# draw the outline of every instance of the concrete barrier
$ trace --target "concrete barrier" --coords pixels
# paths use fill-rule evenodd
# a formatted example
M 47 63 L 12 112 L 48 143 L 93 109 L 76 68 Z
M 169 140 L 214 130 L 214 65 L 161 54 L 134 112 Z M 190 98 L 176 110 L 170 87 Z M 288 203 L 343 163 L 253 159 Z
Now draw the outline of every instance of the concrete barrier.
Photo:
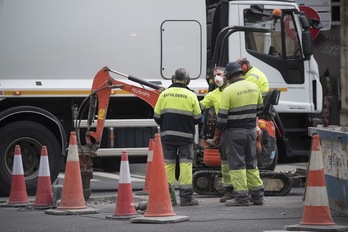
M 308 128 L 308 133 L 310 137 L 314 134 L 318 134 L 320 138 L 321 144 L 321 148 L 323 160 L 324 170 L 330 208 L 346 214 L 348 214 L 348 156 L 347 152 L 348 148 L 348 127 L 329 126 L 324 128 L 312 127 Z

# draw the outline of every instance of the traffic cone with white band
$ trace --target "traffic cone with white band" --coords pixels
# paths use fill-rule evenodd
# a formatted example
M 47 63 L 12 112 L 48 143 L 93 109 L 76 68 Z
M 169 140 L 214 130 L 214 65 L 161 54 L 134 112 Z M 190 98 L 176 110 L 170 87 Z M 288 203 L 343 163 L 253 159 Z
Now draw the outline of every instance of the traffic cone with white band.
M 138 223 L 136 222 L 145 223 L 164 223 L 188 221 L 190 217 L 176 215 L 173 208 L 168 187 L 168 182 L 167 182 L 165 166 L 160 135 L 160 134 L 156 132 L 154 141 L 153 162 L 151 173 L 151 181 L 148 201 L 146 209 L 144 216 L 140 217 L 132 218 L 130 222 Z
M 38 184 L 37 183 L 36 197 L 33 206 L 35 208 L 48 208 L 52 206 L 53 206 L 53 196 L 51 182 L 49 163 L 48 156 L 47 147 L 43 145 L 41 152 L 39 171 Z
M 128 155 L 126 151 L 123 151 L 121 159 L 120 170 L 118 189 L 118 193 L 115 212 L 114 213 L 111 217 L 107 216 L 106 218 L 116 219 L 121 218 L 129 218 L 137 216 L 137 215 L 133 198 L 132 187 L 131 181 L 129 164 L 128 159 Z
M 314 134 L 312 138 L 311 152 L 310 157 L 308 170 L 304 205 L 304 209 L 302 219 L 299 224 L 284 227 L 285 229 L 293 231 L 300 231 L 298 230 L 307 231 L 346 231 L 348 227 L 336 225 L 333 221 L 330 210 L 326 185 L 323 161 L 319 136 L 320 135 Z
M 306 191 L 303 216 L 300 224 L 307 225 L 335 225 L 331 216 L 331 212 L 329 207 L 328 198 L 325 179 L 324 170 L 319 137 L 318 135 L 313 135 L 310 160 L 309 167 L 309 171 L 307 177 L 307 187 Z
M 149 143 L 148 153 L 147 160 L 146 173 L 144 186 L 142 191 L 138 192 L 136 192 L 136 195 L 148 195 L 149 193 L 151 180 L 152 162 L 153 158 L 153 154 L 154 140 L 150 138 Z
M 83 191 L 82 180 L 81 176 L 79 159 L 77 143 L 76 135 L 75 131 L 71 131 L 70 138 L 68 150 L 67 160 L 66 164 L 64 181 L 61 200 L 58 209 L 83 209 L 87 208 L 84 198 Z
M 11 190 L 9 200 L 7 204 L 7 206 L 25 206 L 30 204 L 29 201 L 26 189 L 22 160 L 21 149 L 19 145 L 16 145 L 15 148 L 13 162 L 12 176 L 11 185 Z
M 144 216 L 149 217 L 155 217 L 172 216 L 176 215 L 173 210 L 172 204 L 168 187 L 168 183 L 167 181 L 164 160 L 160 135 L 157 133 L 154 140 L 154 155 L 151 179 L 150 191 L 148 203 L 146 212 L 145 212 Z

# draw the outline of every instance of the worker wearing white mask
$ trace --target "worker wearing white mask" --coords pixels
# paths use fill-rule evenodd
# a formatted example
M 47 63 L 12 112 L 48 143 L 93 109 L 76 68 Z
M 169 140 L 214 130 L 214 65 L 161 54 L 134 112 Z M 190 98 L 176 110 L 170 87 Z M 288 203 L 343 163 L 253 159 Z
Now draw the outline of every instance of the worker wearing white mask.
M 216 115 L 218 114 L 218 111 L 221 100 L 222 93 L 224 89 L 228 86 L 228 83 L 225 76 L 225 68 L 221 67 L 214 67 L 213 72 L 214 82 L 217 87 L 206 95 L 203 100 L 200 101 L 200 106 L 202 111 L 210 108 L 214 107 Z M 227 158 L 219 148 L 219 151 L 221 162 L 222 184 L 225 189 L 225 194 L 220 198 L 220 202 L 224 202 L 233 198 L 233 187 L 231 183 L 231 179 L 229 173 L 229 168 Z M 206 139 L 208 145 L 212 139 Z M 210 144 L 213 145 L 215 144 Z

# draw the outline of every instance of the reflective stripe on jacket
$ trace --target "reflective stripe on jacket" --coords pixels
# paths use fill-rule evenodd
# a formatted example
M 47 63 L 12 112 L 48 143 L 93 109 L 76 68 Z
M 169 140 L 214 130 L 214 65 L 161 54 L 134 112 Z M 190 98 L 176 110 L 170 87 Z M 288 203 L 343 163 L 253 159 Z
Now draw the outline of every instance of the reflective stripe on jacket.
M 220 129 L 233 128 L 243 128 L 248 129 L 256 127 L 256 120 L 257 114 L 261 112 L 263 107 L 263 102 L 260 90 L 254 83 L 241 79 L 227 86 L 223 92 L 219 109 L 216 127 Z
M 160 127 L 161 131 L 161 140 L 164 141 L 176 144 L 181 144 L 190 143 L 194 141 L 194 135 L 195 129 L 194 125 L 199 123 L 201 119 L 201 111 L 198 100 L 196 95 L 183 84 L 181 83 L 174 83 L 167 89 L 162 92 L 159 97 L 154 110 L 154 119 Z

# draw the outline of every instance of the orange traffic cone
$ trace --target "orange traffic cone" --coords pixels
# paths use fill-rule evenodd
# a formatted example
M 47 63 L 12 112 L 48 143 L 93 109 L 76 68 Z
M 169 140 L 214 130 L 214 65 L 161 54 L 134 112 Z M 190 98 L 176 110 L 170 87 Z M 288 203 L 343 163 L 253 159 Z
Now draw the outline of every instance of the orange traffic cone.
M 306 190 L 303 216 L 300 224 L 307 225 L 335 225 L 331 216 L 331 212 L 329 207 L 328 198 L 325 179 L 324 170 L 319 137 L 318 135 L 313 135 L 312 143 L 311 148 L 311 153 L 309 167 L 309 171 L 307 177 L 307 188 Z
M 38 185 L 37 183 L 36 197 L 33 206 L 35 208 L 48 208 L 52 206 L 53 206 L 53 196 L 51 182 L 49 163 L 48 157 L 47 148 L 46 146 L 43 146 L 41 150 L 40 164 L 39 168 Z
M 165 168 L 160 135 L 155 133 L 154 145 L 153 164 L 151 173 L 151 181 L 149 197 L 146 212 L 144 216 L 150 217 L 171 216 L 175 215 L 172 205 L 168 188 L 168 184 L 166 176 L 166 172 Z
M 314 133 L 312 140 L 311 151 L 308 170 L 306 187 L 304 207 L 303 216 L 301 221 L 298 225 L 286 226 L 285 229 L 290 230 L 331 231 L 346 231 L 341 229 L 347 229 L 348 227 L 336 225 L 333 221 L 330 210 L 325 179 L 324 169 L 319 136 Z
M 118 189 L 118 193 L 115 212 L 114 213 L 111 217 L 106 217 L 109 218 L 129 218 L 137 216 L 134 203 L 132 191 L 132 186 L 131 181 L 129 164 L 128 159 L 128 155 L 126 151 L 123 151 L 121 159 L 120 169 L 119 182 Z
M 13 163 L 12 175 L 11 186 L 11 190 L 9 200 L 7 204 L 9 206 L 25 206 L 30 204 L 29 201 L 26 189 L 23 166 L 22 161 L 21 150 L 19 145 L 16 145 L 15 148 Z
M 153 154 L 154 140 L 150 138 L 149 143 L 148 153 L 147 160 L 146 173 L 144 186 L 142 191 L 138 192 L 135 193 L 138 195 L 148 195 L 149 193 L 150 186 L 151 180 L 152 162 L 153 158 Z
M 73 130 L 70 135 L 69 147 L 68 150 L 67 161 L 65 170 L 65 174 L 61 200 L 58 209 L 83 209 L 87 208 L 84 198 L 82 182 L 80 170 L 80 166 L 78 152 L 76 134 Z
M 167 181 L 165 166 L 162 149 L 160 134 L 156 133 L 155 136 L 154 142 L 153 161 L 151 173 L 151 182 L 149 192 L 149 196 L 145 214 L 141 217 L 132 218 L 130 222 L 138 223 L 166 223 L 175 222 L 175 223 L 189 220 L 189 216 L 179 216 L 174 213 Z

